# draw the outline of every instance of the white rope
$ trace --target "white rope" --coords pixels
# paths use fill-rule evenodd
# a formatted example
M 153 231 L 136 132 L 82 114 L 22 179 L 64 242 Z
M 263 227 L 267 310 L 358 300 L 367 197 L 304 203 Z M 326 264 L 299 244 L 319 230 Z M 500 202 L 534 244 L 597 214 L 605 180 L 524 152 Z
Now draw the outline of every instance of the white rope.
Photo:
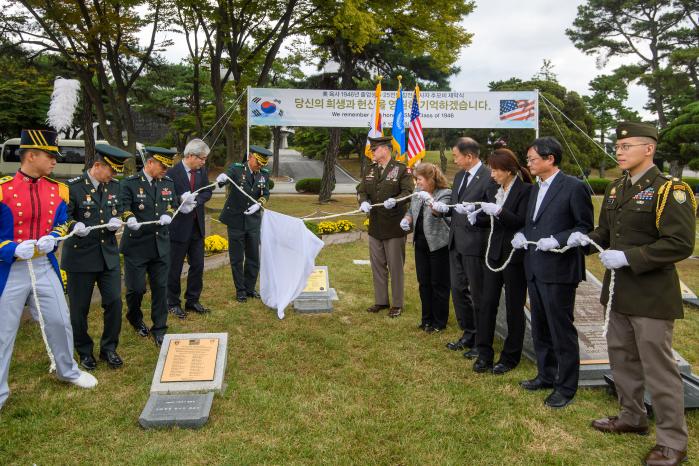
M 49 374 L 50 373 L 56 370 L 55 358 L 49 345 L 45 327 L 45 321 L 41 309 L 40 302 L 37 290 L 37 281 L 33 266 L 32 260 L 28 258 L 27 262 L 31 285 L 39 321 L 42 336 L 50 362 Z
M 247 91 L 245 88 L 238 96 L 231 106 L 225 111 L 223 113 L 219 118 L 212 126 L 206 134 L 201 138 L 202 140 L 209 136 L 209 135 L 214 129 L 221 121 L 222 119 L 226 117 L 229 112 L 232 112 L 242 97 Z M 212 144 L 212 148 L 213 146 L 215 144 Z

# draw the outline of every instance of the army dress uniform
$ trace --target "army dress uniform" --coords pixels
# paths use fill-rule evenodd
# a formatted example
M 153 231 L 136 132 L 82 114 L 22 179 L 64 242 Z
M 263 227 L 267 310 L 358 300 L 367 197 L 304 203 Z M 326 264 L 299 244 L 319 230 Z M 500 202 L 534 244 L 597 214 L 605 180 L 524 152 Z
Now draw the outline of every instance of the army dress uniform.
M 260 263 L 260 239 L 262 215 L 261 209 L 250 215 L 243 213 L 254 204 L 252 200 L 243 194 L 236 188 L 232 188 L 218 219 L 228 227 L 229 253 L 233 279 L 238 300 L 243 301 L 248 297 L 258 297 L 255 287 L 258 278 Z M 234 163 L 229 166 L 225 173 L 252 198 L 263 206 L 269 200 L 269 170 L 262 168 L 256 172 L 252 171 L 248 163 Z M 251 144 L 250 151 L 263 166 L 267 163 L 268 157 L 272 155 L 270 151 Z
M 369 244 L 374 292 L 374 304 L 380 308 L 389 308 L 388 281 L 390 272 L 392 307 L 401 309 L 404 304 L 404 278 L 405 246 L 407 234 L 400 226 L 400 222 L 405 215 L 410 199 L 400 202 L 390 210 L 381 206 L 373 207 L 369 212 Z M 384 169 L 377 163 L 373 163 L 368 167 L 364 176 L 357 188 L 358 203 L 367 202 L 371 204 L 381 203 L 390 198 L 395 199 L 411 195 L 414 188 L 413 179 L 405 164 L 403 164 L 391 158 Z
M 67 274 L 67 288 L 75 349 L 85 367 L 90 368 L 84 361 L 88 357 L 94 367 L 93 350 L 94 344 L 88 333 L 88 315 L 95 283 L 100 291 L 104 325 L 100 343 L 100 358 L 106 360 L 112 368 L 122 365 L 120 358 L 114 356 L 119 340 L 122 313 L 120 260 L 116 232 L 106 228 L 101 228 L 93 231 L 82 237 L 75 235 L 66 240 L 62 250 L 61 267 Z M 113 179 L 107 183 L 100 183 L 92 178 L 87 171 L 80 176 L 69 180 L 70 203 L 68 205 L 69 226 L 72 231 L 78 221 L 88 227 L 103 225 L 109 223 L 112 218 L 121 218 L 122 212 L 119 181 Z M 133 155 L 120 149 L 99 143 L 96 148 L 100 161 L 108 164 L 118 173 L 123 172 L 124 162 Z
M 647 431 L 646 411 L 643 400 L 644 386 L 651 394 L 656 422 L 657 444 L 681 451 L 687 448 L 687 429 L 684 417 L 683 386 L 677 365 L 672 354 L 672 332 L 675 319 L 684 317 L 679 280 L 674 264 L 690 256 L 694 246 L 696 201 L 688 185 L 661 172 L 654 164 L 644 173 L 631 178 L 628 174 L 610 183 L 606 190 L 597 228 L 588 236 L 603 248 L 622 251 L 629 265 L 615 269 L 615 281 L 607 340 L 610 363 L 621 408 L 618 418 L 605 419 L 602 426 L 592 425 L 600 430 L 618 429 L 617 421 L 637 431 Z M 657 131 L 648 124 L 619 124 L 616 137 L 646 136 L 657 139 Z M 609 298 L 610 271 L 606 271 L 601 302 L 606 305 Z
M 158 342 L 158 337 L 161 341 L 167 329 L 167 284 L 169 268 L 170 246 L 169 229 L 168 225 L 153 224 L 141 226 L 137 231 L 125 227 L 120 244 L 120 250 L 124 257 L 124 277 L 126 289 L 127 319 L 137 332 L 143 321 L 141 303 L 146 290 L 146 273 L 148 274 L 151 293 L 151 313 L 152 325 L 150 332 Z M 120 194 L 123 211 L 122 218 L 124 222 L 128 222 L 129 218 L 135 218 L 139 223 L 159 220 L 162 215 L 173 216 L 178 204 L 173 181 L 167 175 L 159 180 L 149 177 L 143 170 L 138 174 L 128 177 L 121 182 Z M 165 159 L 164 164 L 171 166 L 175 152 L 163 149 L 150 147 L 145 150 L 158 150 L 158 160 Z

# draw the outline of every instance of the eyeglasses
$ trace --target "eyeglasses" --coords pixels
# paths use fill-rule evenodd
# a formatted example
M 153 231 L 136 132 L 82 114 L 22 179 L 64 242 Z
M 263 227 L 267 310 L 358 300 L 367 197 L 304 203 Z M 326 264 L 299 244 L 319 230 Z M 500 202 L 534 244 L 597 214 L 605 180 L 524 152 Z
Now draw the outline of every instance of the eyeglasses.
M 626 143 L 618 145 L 614 146 L 616 152 L 624 152 L 628 151 L 631 147 L 653 145 L 649 143 L 630 144 Z
M 528 164 L 533 164 L 533 163 L 538 161 L 543 160 L 543 155 L 542 157 L 530 158 L 528 158 L 526 159 Z

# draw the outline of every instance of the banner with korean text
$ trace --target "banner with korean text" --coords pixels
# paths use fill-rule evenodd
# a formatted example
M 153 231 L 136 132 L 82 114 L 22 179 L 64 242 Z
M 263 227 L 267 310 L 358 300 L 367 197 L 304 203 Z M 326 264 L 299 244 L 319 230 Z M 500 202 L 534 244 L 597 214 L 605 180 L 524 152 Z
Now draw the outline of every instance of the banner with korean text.
M 374 90 L 320 90 L 249 88 L 248 97 L 249 124 L 263 126 L 353 127 L 370 127 L 376 98 Z M 538 128 L 538 92 L 532 91 L 494 92 L 420 91 L 419 110 L 423 128 L 491 128 L 534 129 Z M 396 91 L 383 91 L 380 102 L 381 111 L 384 121 L 392 121 L 396 102 Z M 413 91 L 403 91 L 403 99 L 412 101 Z

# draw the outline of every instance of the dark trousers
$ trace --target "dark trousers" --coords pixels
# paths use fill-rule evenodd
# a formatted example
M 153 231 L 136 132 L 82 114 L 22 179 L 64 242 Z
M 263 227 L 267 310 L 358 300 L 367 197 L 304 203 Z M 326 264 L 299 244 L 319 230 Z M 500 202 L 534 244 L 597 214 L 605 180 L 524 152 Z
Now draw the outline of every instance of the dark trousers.
M 126 289 L 127 318 L 132 324 L 136 324 L 144 318 L 141 308 L 142 299 L 146 291 L 146 272 L 148 276 L 151 292 L 151 317 L 152 321 L 151 334 L 162 336 L 166 333 L 168 312 L 167 303 L 167 287 L 169 263 L 169 256 L 144 257 L 128 255 L 124 255 L 124 277 Z
M 415 257 L 416 271 L 422 308 L 422 324 L 441 329 L 446 327 L 449 314 L 449 301 L 450 289 L 449 268 L 445 266 L 449 259 L 449 252 L 447 246 L 431 252 L 424 236 L 416 237 L 415 248 Z
M 467 340 L 467 346 L 475 346 L 476 321 L 480 306 L 483 283 L 484 261 L 482 257 L 462 255 L 455 249 L 449 250 L 450 277 L 452 296 L 457 321 L 463 332 L 463 338 Z
M 498 362 L 514 367 L 520 362 L 525 332 L 526 320 L 524 310 L 527 287 L 523 263 L 509 264 L 502 272 L 493 272 L 486 268 L 484 278 L 484 284 L 482 302 L 478 323 L 476 342 L 479 358 L 492 363 L 494 358 L 493 342 L 501 293 L 504 286 L 507 328 L 507 336 Z
M 254 291 L 259 273 L 260 255 L 260 228 L 244 229 L 240 229 L 228 227 L 229 249 L 229 255 L 233 278 L 237 294 L 243 294 Z
M 574 317 L 573 313 L 577 284 L 558 284 L 544 283 L 535 279 L 527 282 L 531 307 L 531 321 L 533 342 L 537 361 L 538 375 L 545 383 L 553 383 L 555 389 L 567 397 L 573 397 L 577 391 L 579 374 L 579 348 L 577 331 L 574 325 Z
M 118 345 L 121 327 L 122 311 L 120 267 L 116 267 L 111 270 L 104 270 L 100 272 L 67 272 L 67 290 L 70 307 L 70 315 L 75 350 L 82 356 L 93 355 L 94 344 L 88 332 L 88 315 L 95 282 L 101 294 L 101 303 L 104 311 L 103 318 L 104 325 L 100 343 L 100 352 L 115 351 Z
M 171 241 L 170 252 L 170 265 L 168 281 L 168 306 L 172 307 L 176 305 L 180 305 L 181 283 L 181 275 L 185 256 L 189 265 L 187 276 L 187 284 L 185 294 L 185 300 L 186 304 L 193 304 L 199 302 L 203 286 L 204 256 L 204 238 L 198 226 L 198 222 L 194 222 L 190 238 L 186 241 L 182 242 L 176 241 Z

